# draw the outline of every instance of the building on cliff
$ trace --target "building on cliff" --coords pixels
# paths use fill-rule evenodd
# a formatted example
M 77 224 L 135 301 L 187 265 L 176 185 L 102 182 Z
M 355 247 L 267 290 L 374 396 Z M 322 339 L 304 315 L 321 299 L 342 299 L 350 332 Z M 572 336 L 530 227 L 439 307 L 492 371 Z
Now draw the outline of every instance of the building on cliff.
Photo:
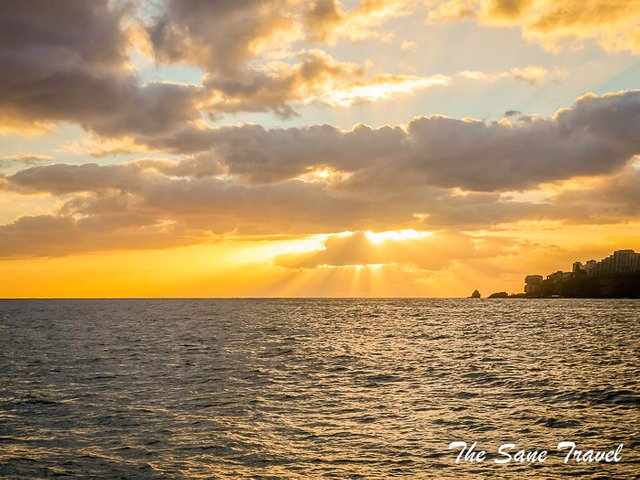
M 581 262 L 575 262 L 573 266 L 573 272 L 575 273 L 581 270 L 586 272 L 590 276 L 596 277 L 599 276 L 627 274 L 640 272 L 640 254 L 630 249 L 616 251 L 611 255 L 598 262 L 594 260 L 590 260 L 583 265 Z
M 529 275 L 525 277 L 525 294 L 532 296 L 539 295 L 540 291 L 543 280 L 543 275 Z
M 539 275 L 528 275 L 525 279 L 525 296 L 532 297 L 604 298 L 640 298 L 640 254 L 628 249 L 617 251 L 600 261 L 590 260 L 584 264 L 580 262 L 574 262 L 572 272 L 558 271 L 549 275 L 544 279 Z

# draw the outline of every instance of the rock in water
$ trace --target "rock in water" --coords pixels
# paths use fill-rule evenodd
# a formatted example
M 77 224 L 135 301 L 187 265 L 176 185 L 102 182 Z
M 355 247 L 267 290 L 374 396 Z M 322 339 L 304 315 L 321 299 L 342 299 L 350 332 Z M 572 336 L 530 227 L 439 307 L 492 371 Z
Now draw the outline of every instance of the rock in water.
M 479 291 L 478 290 L 474 290 L 474 291 L 470 297 L 468 298 L 481 298 L 481 295 Z

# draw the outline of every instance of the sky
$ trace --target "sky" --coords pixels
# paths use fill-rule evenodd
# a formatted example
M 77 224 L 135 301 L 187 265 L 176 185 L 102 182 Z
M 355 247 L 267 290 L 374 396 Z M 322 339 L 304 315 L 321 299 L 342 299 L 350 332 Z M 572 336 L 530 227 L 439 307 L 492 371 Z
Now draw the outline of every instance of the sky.
M 79 0 L 4 0 L 0 10 L 0 297 L 131 297 L 468 296 L 476 288 L 484 295 L 499 291 L 522 292 L 524 276 L 570 269 L 573 261 L 599 260 L 618 248 L 640 249 L 640 6 L 637 0 L 141 0 L 137 1 Z

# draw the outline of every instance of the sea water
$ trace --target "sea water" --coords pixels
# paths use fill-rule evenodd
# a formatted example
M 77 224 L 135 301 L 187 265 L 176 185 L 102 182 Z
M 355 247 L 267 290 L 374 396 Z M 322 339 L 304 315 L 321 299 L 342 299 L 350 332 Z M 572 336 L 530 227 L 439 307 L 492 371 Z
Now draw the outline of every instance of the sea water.
M 382 479 L 403 478 L 633 478 L 640 473 L 640 302 L 632 300 L 305 299 L 239 299 L 227 300 L 0 300 L 0 477 L 5 478 L 306 478 Z M 568 450 L 556 452 L 559 442 L 574 442 L 577 449 L 607 452 L 624 443 L 618 462 L 563 462 Z M 549 451 L 544 462 L 497 462 L 499 447 L 512 443 L 509 453 Z M 461 449 L 449 449 L 451 442 L 464 442 L 486 452 L 483 462 L 455 461 Z

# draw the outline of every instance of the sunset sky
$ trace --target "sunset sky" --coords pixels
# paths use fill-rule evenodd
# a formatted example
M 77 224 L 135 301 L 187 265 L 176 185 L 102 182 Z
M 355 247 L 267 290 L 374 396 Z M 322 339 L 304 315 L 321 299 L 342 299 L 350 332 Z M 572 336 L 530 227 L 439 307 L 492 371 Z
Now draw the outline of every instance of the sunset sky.
M 169 0 L 165 1 L 7 0 L 0 2 L 0 297 L 435 296 L 467 296 L 477 287 L 484 296 L 496 291 L 521 292 L 525 275 L 571 269 L 573 260 L 599 259 L 620 248 L 640 249 L 640 2 L 636 0 L 270 0 Z

